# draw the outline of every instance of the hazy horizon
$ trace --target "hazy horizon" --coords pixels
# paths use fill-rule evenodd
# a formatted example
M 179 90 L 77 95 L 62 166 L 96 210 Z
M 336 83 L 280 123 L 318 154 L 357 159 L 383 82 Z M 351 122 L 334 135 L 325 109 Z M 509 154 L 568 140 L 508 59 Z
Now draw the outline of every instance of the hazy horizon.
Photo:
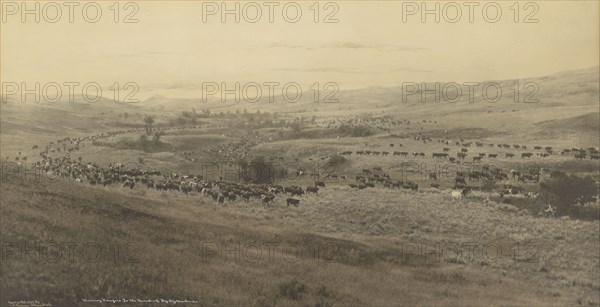
M 407 16 L 407 22 L 402 22 L 402 2 L 337 2 L 339 10 L 334 16 L 339 23 L 314 23 L 308 3 L 300 2 L 304 14 L 298 23 L 285 23 L 276 9 L 273 24 L 266 21 L 266 15 L 257 23 L 220 22 L 218 16 L 207 16 L 207 23 L 202 22 L 202 4 L 198 2 L 139 2 L 139 10 L 134 16 L 139 23 L 114 23 L 108 5 L 100 1 L 104 16 L 97 24 L 84 22 L 75 10 L 74 23 L 67 22 L 65 16 L 57 23 L 20 22 L 19 14 L 8 16 L 1 31 L 2 42 L 1 53 L 3 82 L 96 82 L 107 88 L 115 82 L 134 82 L 140 85 L 140 98 L 156 95 L 184 98 L 199 97 L 198 88 L 202 82 L 232 83 L 263 82 L 297 82 L 304 87 L 314 83 L 336 82 L 341 90 L 396 86 L 403 82 L 451 81 L 456 82 L 514 79 L 543 76 L 565 71 L 599 66 L 598 53 L 598 27 L 590 28 L 590 24 L 598 25 L 598 1 L 558 2 L 541 2 L 535 17 L 539 23 L 515 23 L 508 3 L 500 2 L 503 15 L 498 23 L 486 23 L 476 8 L 472 24 L 465 15 L 456 23 L 421 22 L 418 16 Z M 527 12 L 521 8 L 521 20 Z M 328 12 L 322 8 L 321 19 Z

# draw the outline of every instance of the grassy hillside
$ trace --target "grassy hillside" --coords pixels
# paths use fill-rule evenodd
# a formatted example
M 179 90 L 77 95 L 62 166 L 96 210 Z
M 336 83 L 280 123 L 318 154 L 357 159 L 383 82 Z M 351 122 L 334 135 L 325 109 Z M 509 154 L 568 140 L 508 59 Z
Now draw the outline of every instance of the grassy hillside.
M 376 189 L 362 193 L 336 188 L 324 190 L 321 197 L 307 197 L 299 208 L 286 207 L 278 197 L 273 208 L 264 208 L 258 203 L 237 203 L 219 207 L 202 197 L 136 189 L 106 188 L 62 182 L 51 184 L 20 184 L 4 182 L 1 187 L 1 242 L 8 243 L 44 244 L 74 242 L 77 250 L 94 243 L 101 247 L 102 259 L 93 262 L 94 248 L 87 248 L 88 257 L 76 253 L 72 261 L 65 257 L 52 263 L 40 256 L 20 258 L 23 254 L 17 249 L 2 262 L 2 302 L 30 299 L 39 299 L 63 306 L 81 303 L 82 299 L 113 298 L 155 298 L 196 300 L 204 305 L 418 305 L 526 305 L 533 306 L 598 305 L 598 223 L 565 220 L 557 221 L 523 215 L 509 207 L 468 201 L 460 205 L 452 204 L 445 193 L 410 193 Z M 436 262 L 431 254 L 409 255 L 414 245 L 425 243 L 432 247 L 436 242 L 462 244 L 467 242 L 485 244 L 492 242 L 503 250 L 501 257 L 487 258 L 482 255 L 448 251 Z M 270 260 L 266 249 L 246 248 L 240 254 L 210 255 L 210 244 L 224 244 L 226 249 L 233 250 L 236 244 L 259 244 L 276 241 L 282 249 L 275 248 Z M 525 249 L 514 255 L 515 242 L 536 247 L 535 253 Z M 114 258 L 114 246 L 122 247 L 120 257 Z M 522 262 L 528 255 L 532 255 L 533 262 Z M 319 256 L 315 256 L 313 249 L 320 246 Z M 265 259 L 254 261 L 261 253 Z

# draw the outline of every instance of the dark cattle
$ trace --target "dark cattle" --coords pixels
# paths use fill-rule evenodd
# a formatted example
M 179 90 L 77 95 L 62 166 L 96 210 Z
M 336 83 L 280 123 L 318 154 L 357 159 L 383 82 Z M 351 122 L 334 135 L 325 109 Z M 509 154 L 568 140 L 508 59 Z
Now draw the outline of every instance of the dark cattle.
M 223 195 L 219 195 L 218 198 L 218 203 L 220 204 L 224 204 L 225 198 L 225 196 Z
M 310 186 L 306 188 L 306 192 L 309 193 L 311 193 L 318 194 L 319 188 L 315 186 L 316 187 L 312 187 Z
M 534 153 L 525 152 L 527 153 L 522 153 L 521 156 L 523 158 L 527 158 L 525 157 L 529 158 L 534 155 L 532 154 Z
M 402 188 L 411 190 L 416 191 L 418 191 L 418 184 L 415 184 L 417 183 L 410 181 L 406 181 L 408 182 L 404 182 L 401 184 Z
M 466 182 L 464 178 L 462 177 L 456 177 L 455 179 L 455 183 L 458 183 L 456 184 L 460 183 L 466 185 Z
M 472 189 L 473 188 L 466 186 L 468 187 L 463 188 L 461 191 L 462 196 L 467 196 L 471 193 Z
M 274 195 L 268 194 L 270 195 L 265 195 L 262 200 L 262 204 L 266 204 L 267 205 L 272 202 L 273 202 L 273 201 L 275 197 Z
M 286 201 L 288 207 L 291 203 L 291 205 L 298 206 L 300 202 L 300 200 L 298 199 L 291 198 L 287 198 Z
M 315 183 L 315 187 L 325 187 L 325 183 L 322 181 L 316 181 Z

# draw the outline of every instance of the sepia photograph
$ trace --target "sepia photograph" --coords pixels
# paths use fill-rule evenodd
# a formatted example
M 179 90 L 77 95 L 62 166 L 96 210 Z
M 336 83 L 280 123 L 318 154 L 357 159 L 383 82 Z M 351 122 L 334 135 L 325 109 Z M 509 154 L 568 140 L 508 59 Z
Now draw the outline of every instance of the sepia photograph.
M 600 0 L 491 1 L 309 0 L 264 1 L 142 0 L 0 0 L 0 306 L 139 306 L 308 306 L 313 307 L 382 306 L 600 306 Z

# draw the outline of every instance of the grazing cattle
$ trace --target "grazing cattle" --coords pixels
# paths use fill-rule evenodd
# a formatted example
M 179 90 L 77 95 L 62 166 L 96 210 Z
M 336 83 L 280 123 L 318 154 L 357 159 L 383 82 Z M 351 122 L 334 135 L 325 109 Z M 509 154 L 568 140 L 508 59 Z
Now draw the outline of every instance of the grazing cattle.
M 488 154 L 488 157 L 491 158 L 497 158 L 498 154 Z
M 301 189 L 301 188 L 297 186 L 287 186 L 289 187 L 285 187 L 284 190 L 285 193 L 294 193 L 294 191 L 302 190 Z
M 513 153 L 506 153 L 505 157 L 507 158 L 511 158 L 515 156 L 514 155 Z
M 274 195 L 270 194 L 266 195 L 265 195 L 262 200 L 262 204 L 265 205 L 269 205 L 267 204 L 272 203 L 275 197 Z
M 306 192 L 309 193 L 311 193 L 318 194 L 319 188 L 315 186 L 314 187 L 310 186 L 306 188 Z
M 477 157 L 473 157 L 473 161 L 481 161 L 482 157 L 483 156 L 475 156 Z
M 534 153 L 524 152 L 526 153 L 522 153 L 521 156 L 523 158 L 527 158 L 525 157 L 529 158 L 534 155 L 532 154 Z
M 286 201 L 288 207 L 291 203 L 291 205 L 298 206 L 300 202 L 300 200 L 298 199 L 291 198 L 287 198 Z
M 223 203 L 224 205 L 225 197 L 224 195 L 223 195 L 219 195 L 218 198 L 218 203 L 222 205 Z
M 418 191 L 418 187 L 419 188 L 417 183 L 410 181 L 406 181 L 408 182 L 404 182 L 401 184 L 402 188 L 409 190 L 416 191 Z
M 322 181 L 316 181 L 315 183 L 315 187 L 325 187 L 325 183 Z
M 455 183 L 460 183 L 466 185 L 466 182 L 464 178 L 462 177 L 456 177 L 455 179 Z

